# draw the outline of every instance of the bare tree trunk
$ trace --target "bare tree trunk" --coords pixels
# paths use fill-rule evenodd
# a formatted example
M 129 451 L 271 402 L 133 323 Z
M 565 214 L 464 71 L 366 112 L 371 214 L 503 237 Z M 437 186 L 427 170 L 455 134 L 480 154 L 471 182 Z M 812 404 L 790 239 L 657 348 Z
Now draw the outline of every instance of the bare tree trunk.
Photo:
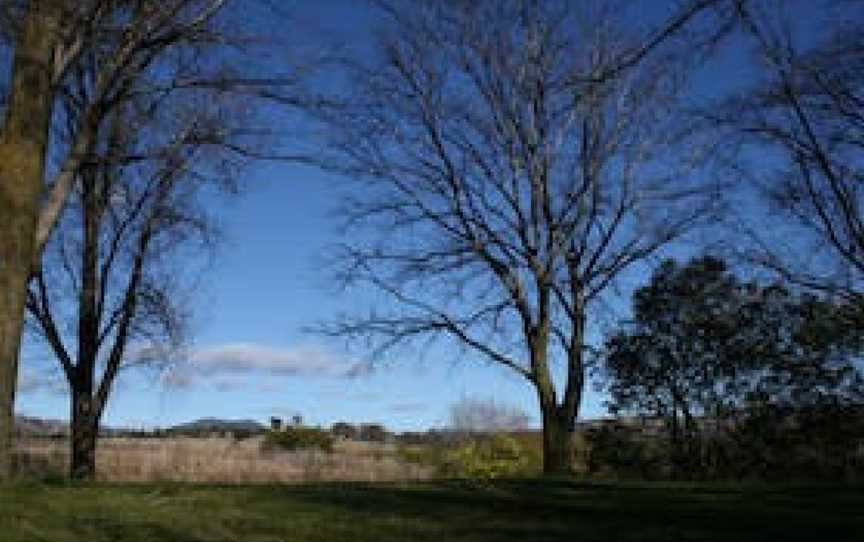
M 92 394 L 85 389 L 75 390 L 72 399 L 72 408 L 70 477 L 74 480 L 90 480 L 94 478 L 96 469 L 96 449 L 99 414 Z
M 677 480 L 681 475 L 682 448 L 678 414 L 678 403 L 674 399 L 671 414 L 671 421 L 670 442 L 672 463 L 671 470 L 672 477 Z
M 563 475 L 572 474 L 575 448 L 575 426 L 580 407 L 584 381 L 584 362 L 583 358 L 584 338 L 584 307 L 577 279 L 571 285 L 578 304 L 577 314 L 571 320 L 571 336 L 567 354 L 567 377 L 563 397 L 559 404 L 548 363 L 551 323 L 548 310 L 549 290 L 543 288 L 543 283 L 537 284 L 540 292 L 540 325 L 526 333 L 531 347 L 532 380 L 536 389 L 541 410 L 543 429 L 543 472 L 547 475 Z
M 565 475 L 571 473 L 574 448 L 573 433 L 578 406 L 574 409 L 568 408 L 565 394 L 565 404 L 559 406 L 556 392 L 548 366 L 549 331 L 550 327 L 548 319 L 542 316 L 541 324 L 534 329 L 527 332 L 528 340 L 531 345 L 532 380 L 536 389 L 542 417 L 543 435 L 543 471 L 545 475 Z M 541 302 L 541 314 L 543 314 L 542 308 L 546 305 Z M 568 381 L 568 396 L 570 386 Z
M 44 179 L 44 160 L 51 109 L 51 61 L 54 44 L 53 22 L 57 3 L 50 0 L 30 2 L 16 45 L 7 113 L 0 142 L 0 481 L 11 477 L 14 430 L 14 407 L 19 353 L 26 298 L 26 287 L 34 257 L 35 234 Z
M 12 474 L 12 457 L 14 449 L 14 409 L 18 362 L 18 355 L 23 318 L 24 295 L 29 267 L 24 269 L 19 266 L 0 264 L 0 480 L 8 480 Z M 9 241 L 14 229 L 10 229 L 8 217 L 4 221 L 4 215 L 0 212 L 0 238 L 5 239 L 0 245 L 0 262 L 22 261 L 30 262 L 26 256 L 17 256 L 14 244 Z
M 74 480 L 91 480 L 95 475 L 95 451 L 98 428 L 98 409 L 93 393 L 100 324 L 100 316 L 98 306 L 98 286 L 99 220 L 101 212 L 97 192 L 95 171 L 89 170 L 82 173 L 82 201 L 83 243 L 81 255 L 81 288 L 79 294 L 78 327 L 78 361 L 71 381 L 72 401 L 71 423 L 72 427 L 70 477 Z
M 701 475 L 704 468 L 702 455 L 701 436 L 687 402 L 683 402 L 684 408 L 683 412 L 685 424 L 685 456 L 687 472 L 688 476 L 692 479 Z
M 564 475 L 571 474 L 573 470 L 574 446 L 574 425 L 575 415 L 571 416 L 556 408 L 548 412 L 544 408 L 543 413 L 543 471 L 545 475 Z

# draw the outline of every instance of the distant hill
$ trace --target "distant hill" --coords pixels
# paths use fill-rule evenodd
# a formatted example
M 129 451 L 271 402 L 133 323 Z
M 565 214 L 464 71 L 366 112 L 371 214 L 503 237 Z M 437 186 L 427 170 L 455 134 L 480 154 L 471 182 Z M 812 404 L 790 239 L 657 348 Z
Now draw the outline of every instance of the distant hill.
M 170 427 L 167 431 L 172 434 L 191 435 L 198 435 L 204 433 L 220 433 L 224 432 L 247 433 L 262 433 L 266 431 L 266 427 L 262 424 L 253 420 L 231 420 L 215 418 L 203 418 L 188 423 L 180 424 Z
M 259 434 L 266 431 L 266 427 L 262 424 L 253 420 L 233 420 L 213 418 L 203 418 L 194 421 L 173 426 L 164 431 L 168 434 L 198 436 L 203 434 L 220 433 L 234 433 Z M 16 416 L 16 433 L 22 437 L 68 437 L 70 433 L 69 420 L 47 419 L 30 416 Z M 149 431 L 134 430 L 129 428 L 101 427 L 99 432 L 103 437 L 138 436 L 149 433 Z
M 69 422 L 65 420 L 46 419 L 28 416 L 16 416 L 15 421 L 15 430 L 18 435 L 31 437 L 68 436 L 70 432 Z

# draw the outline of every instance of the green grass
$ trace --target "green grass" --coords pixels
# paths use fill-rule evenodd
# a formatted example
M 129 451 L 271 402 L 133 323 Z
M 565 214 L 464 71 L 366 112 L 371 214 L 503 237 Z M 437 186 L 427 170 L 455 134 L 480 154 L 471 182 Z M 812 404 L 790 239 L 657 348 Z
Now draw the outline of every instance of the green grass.
M 578 541 L 808 541 L 840 542 L 864 540 L 864 491 L 848 488 L 735 488 L 728 486 L 621 484 L 592 484 L 564 481 L 501 482 L 479 489 L 456 483 L 436 483 L 403 485 L 336 484 L 295 486 L 88 485 L 84 486 L 20 485 L 0 487 L 0 539 L 5 542 L 32 541 L 165 541 L 172 542 L 381 541 Z

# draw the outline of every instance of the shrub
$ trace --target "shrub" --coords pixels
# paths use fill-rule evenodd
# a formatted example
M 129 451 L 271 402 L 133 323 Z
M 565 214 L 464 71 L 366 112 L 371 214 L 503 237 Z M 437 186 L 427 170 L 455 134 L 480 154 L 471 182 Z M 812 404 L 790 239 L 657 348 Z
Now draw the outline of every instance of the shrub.
M 443 444 L 416 444 L 414 445 L 400 445 L 395 452 L 397 456 L 402 462 L 435 467 L 442 470 L 448 450 Z
M 528 473 L 538 462 L 538 458 L 533 458 L 531 454 L 526 451 L 525 447 L 512 437 L 504 435 L 497 435 L 492 437 L 471 441 L 450 452 L 445 459 L 445 469 L 448 474 L 467 478 L 473 480 L 484 481 L 504 477 L 510 477 Z
M 280 431 L 267 431 L 261 448 L 266 451 L 284 450 L 291 451 L 309 449 L 318 449 L 328 452 L 332 451 L 333 443 L 332 438 L 329 433 L 319 428 L 307 427 L 287 427 Z
M 671 451 L 666 440 L 659 437 L 643 437 L 637 430 L 619 425 L 603 425 L 603 426 L 586 430 L 582 444 L 586 465 L 586 474 L 594 477 L 618 479 L 648 479 L 667 478 L 670 472 Z

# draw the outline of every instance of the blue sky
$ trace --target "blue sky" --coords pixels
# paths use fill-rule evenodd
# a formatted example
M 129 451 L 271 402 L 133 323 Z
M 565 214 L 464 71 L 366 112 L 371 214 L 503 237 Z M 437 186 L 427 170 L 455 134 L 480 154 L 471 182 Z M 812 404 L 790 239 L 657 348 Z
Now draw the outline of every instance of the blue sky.
M 215 369 L 202 372 L 181 367 L 168 374 L 140 373 L 122 375 L 103 420 L 109 425 L 164 426 L 205 416 L 266 420 L 269 416 L 301 414 L 307 423 L 328 425 L 336 421 L 381 422 L 398 431 L 441 426 L 447 422 L 449 405 L 465 396 L 491 396 L 505 403 L 521 405 L 532 414 L 535 409 L 531 387 L 499 367 L 454 361 L 446 352 L 407 354 L 367 372 L 362 351 L 346 350 L 340 341 L 329 341 L 303 330 L 352 306 L 352 297 L 338 292 L 320 271 L 321 258 L 329 245 L 340 239 L 337 224 L 330 215 L 342 183 L 313 169 L 282 164 L 258 166 L 249 172 L 248 191 L 224 204 L 219 216 L 227 237 L 216 260 L 203 277 L 197 299 L 193 364 L 204 362 Z M 68 418 L 68 400 L 59 370 L 43 371 L 42 350 L 31 347 L 23 362 L 18 410 L 21 414 Z
M 363 350 L 346 350 L 343 344 L 304 332 L 304 328 L 356 307 L 358 299 L 334 290 L 321 266 L 327 247 L 340 240 L 339 223 L 330 216 L 344 186 L 338 179 L 311 168 L 287 163 L 269 163 L 252 166 L 245 175 L 246 191 L 238 198 L 214 200 L 227 239 L 217 259 L 204 275 L 195 298 L 197 315 L 192 353 L 193 367 L 205 366 L 209 369 L 181 368 L 169 374 L 130 374 L 120 377 L 103 422 L 113 426 L 165 426 L 205 416 L 265 420 L 270 416 L 300 414 L 307 423 L 328 425 L 336 421 L 379 422 L 398 432 L 446 425 L 449 405 L 466 396 L 492 397 L 500 402 L 521 407 L 539 423 L 535 398 L 531 386 L 504 369 L 472 360 L 454 361 L 455 354 L 437 347 L 421 352 L 402 352 L 386 365 L 367 370 Z M 314 50 L 322 36 L 335 36 L 350 48 L 366 47 L 372 19 L 360 2 L 347 0 L 293 3 L 298 31 L 279 30 L 287 42 Z M 32 345 L 25 350 L 18 405 L 19 414 L 68 418 L 68 400 L 59 370 L 44 371 L 44 354 Z M 738 50 L 732 49 L 702 75 L 695 91 L 702 96 L 717 93 L 726 83 L 749 75 Z M 588 387 L 581 417 L 603 416 L 602 397 Z M 654 16 L 669 5 L 652 1 L 641 4 L 646 13 Z M 626 300 L 616 305 L 622 317 L 626 315 Z

